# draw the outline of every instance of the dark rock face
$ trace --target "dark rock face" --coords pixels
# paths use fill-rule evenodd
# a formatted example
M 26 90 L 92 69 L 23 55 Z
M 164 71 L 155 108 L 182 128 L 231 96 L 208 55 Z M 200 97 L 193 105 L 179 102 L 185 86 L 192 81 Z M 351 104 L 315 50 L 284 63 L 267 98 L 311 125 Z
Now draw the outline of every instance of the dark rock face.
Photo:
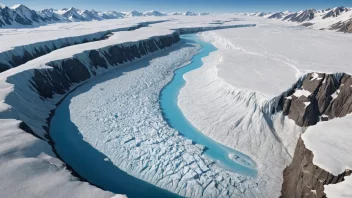
M 294 85 L 292 89 L 285 94 L 281 96 L 280 101 L 277 107 L 276 111 L 281 111 L 291 119 L 295 121 L 298 126 L 305 127 L 314 125 L 320 121 L 326 121 L 338 117 L 342 117 L 352 112 L 352 77 L 347 74 L 332 74 L 313 73 L 309 74 Z M 308 95 L 302 95 L 303 92 Z
M 338 7 L 330 11 L 323 16 L 323 19 L 334 17 L 337 17 L 338 16 L 343 12 L 349 11 L 349 9 L 344 7 Z
M 348 33 L 352 33 L 352 18 L 344 22 L 341 21 L 334 24 L 328 29 L 332 30 L 336 30 L 340 32 Z
M 308 9 L 310 10 L 306 10 L 301 13 L 294 13 L 289 15 L 283 18 L 285 19 L 282 20 L 289 20 L 287 21 L 297 22 L 302 23 L 300 22 L 308 21 L 314 19 L 315 15 L 316 12 L 318 12 L 314 9 Z
M 50 18 L 46 18 L 39 15 L 36 11 L 32 10 L 27 7 L 23 5 L 21 5 L 15 9 L 12 9 L 8 7 L 0 8 L 0 27 L 2 27 L 16 24 L 25 25 L 25 26 L 29 25 L 33 25 L 33 23 L 41 23 L 50 22 L 51 20 Z
M 295 121 L 297 125 L 304 127 L 315 125 L 318 121 L 327 121 L 338 117 L 342 117 L 352 112 L 352 76 L 345 74 L 336 74 L 310 73 L 297 82 L 292 89 L 280 97 L 276 111 L 281 111 L 291 119 Z M 313 164 L 313 153 L 305 147 L 303 140 L 300 138 L 297 144 L 292 163 L 284 171 L 284 180 L 281 193 L 283 198 L 291 198 L 312 197 L 321 198 L 326 196 L 324 193 L 324 185 L 338 183 L 344 180 L 344 177 L 350 175 L 351 171 L 347 170 L 339 175 L 335 176 Z
M 142 22 L 136 25 L 130 27 L 118 28 L 110 30 L 89 34 L 85 35 L 72 37 L 62 38 L 55 40 L 48 41 L 21 46 L 18 46 L 11 50 L 2 52 L 0 54 L 0 73 L 9 69 L 16 67 L 36 58 L 47 54 L 55 50 L 74 45 L 96 41 L 102 40 L 108 38 L 112 32 L 125 31 L 132 31 L 152 24 L 165 22 L 167 20 L 157 20 L 159 21 Z
M 118 28 L 106 31 L 99 32 L 80 36 L 73 37 L 63 38 L 56 40 L 48 41 L 21 46 L 18 46 L 11 50 L 2 52 L 0 54 L 0 73 L 7 70 L 20 65 L 24 64 L 29 61 L 39 57 L 47 54 L 58 49 L 74 45 L 102 40 L 108 38 L 113 32 L 124 31 L 131 31 L 154 24 L 166 22 L 168 20 L 157 20 L 159 21 L 142 22 L 136 25 L 130 27 L 122 28 Z M 235 25 L 231 26 L 223 26 L 207 27 L 185 28 L 181 28 L 176 30 L 181 34 L 194 33 L 211 30 L 217 29 L 221 29 L 243 27 L 250 27 L 256 25 Z M 141 54 L 141 56 L 145 55 L 145 46 L 133 46 L 132 49 L 126 48 L 116 49 L 116 47 L 112 47 L 115 49 L 108 49 L 114 51 L 119 50 L 123 53 L 128 54 L 124 57 L 131 61 L 131 57 L 127 57 L 132 53 L 128 51 L 131 50 L 133 51 L 140 50 L 140 52 L 136 54 L 139 59 Z M 149 50 L 152 52 L 158 48 L 162 49 L 166 46 L 172 44 L 168 38 L 161 37 L 159 42 L 156 42 L 156 45 L 152 44 L 149 45 Z M 92 57 L 92 63 L 96 65 L 96 60 Z M 108 55 L 113 53 L 104 54 L 108 57 L 113 58 Z M 140 45 L 145 45 L 147 44 L 142 42 Z M 114 59 L 119 59 L 119 57 L 114 57 Z M 121 64 L 123 61 L 118 62 Z M 112 65 L 111 61 L 107 60 L 111 63 Z
M 172 34 L 143 40 L 133 43 L 128 43 L 115 45 L 95 50 L 86 51 L 80 54 L 77 54 L 72 58 L 54 61 L 47 63 L 48 66 L 52 66 L 52 69 L 45 69 L 35 70 L 31 82 L 33 87 L 43 99 L 52 98 L 54 94 L 64 94 L 69 90 L 71 86 L 85 81 L 95 75 L 98 68 L 102 68 L 115 67 L 127 62 L 129 62 L 153 52 L 164 49 L 180 41 L 180 36 L 176 32 Z
M 284 171 L 284 181 L 282 186 L 281 195 L 282 198 L 322 198 L 327 196 L 324 193 L 324 185 L 331 184 L 335 184 L 344 181 L 344 177 L 351 175 L 351 171 L 347 170 L 339 175 L 335 176 L 313 164 L 313 153 L 305 147 L 303 140 L 300 138 L 298 141 L 295 151 L 294 157 L 292 163 Z
M 283 17 L 283 13 L 279 12 L 280 13 L 275 13 L 269 16 L 268 19 L 282 19 Z

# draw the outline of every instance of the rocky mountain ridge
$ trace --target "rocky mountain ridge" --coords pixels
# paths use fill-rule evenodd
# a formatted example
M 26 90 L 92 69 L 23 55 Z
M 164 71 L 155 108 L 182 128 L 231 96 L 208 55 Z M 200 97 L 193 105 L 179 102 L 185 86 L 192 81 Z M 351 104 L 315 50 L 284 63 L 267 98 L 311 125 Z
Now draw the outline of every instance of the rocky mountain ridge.
M 104 12 L 93 10 L 83 10 L 72 7 L 70 8 L 65 8 L 56 10 L 51 8 L 38 11 L 33 10 L 29 8 L 22 4 L 20 4 L 10 7 L 0 4 L 0 28 L 7 27 L 12 27 L 16 28 L 20 27 L 37 26 L 53 23 L 64 22 L 96 21 L 133 17 L 152 16 L 165 16 L 172 15 L 193 16 L 208 15 L 211 13 L 196 13 L 188 11 L 184 12 L 164 13 L 154 10 L 144 12 L 140 12 L 135 10 L 128 12 L 122 12 L 110 11 Z
M 352 76 L 344 73 L 333 74 L 317 73 L 310 73 L 301 78 L 290 90 L 281 96 L 276 111 L 282 111 L 284 115 L 295 121 L 296 124 L 302 127 L 309 127 L 315 125 L 319 122 L 325 122 L 335 118 L 343 117 L 352 112 Z M 345 176 L 351 175 L 351 170 L 347 170 L 338 175 L 334 175 L 314 164 L 313 161 L 314 154 L 306 147 L 302 138 L 299 138 L 295 151 L 292 163 L 283 172 L 284 180 L 281 193 L 283 198 L 313 197 L 318 198 L 326 197 L 324 190 L 324 185 L 335 184 L 342 182 Z
M 324 29 L 333 30 L 341 32 L 350 33 L 352 32 L 352 28 L 351 24 L 352 18 L 352 9 L 347 7 L 339 6 L 341 7 L 330 8 L 322 10 L 310 9 L 304 10 L 297 12 L 272 12 L 266 13 L 262 12 L 248 13 L 244 13 L 244 15 L 251 16 L 263 17 L 269 19 L 276 19 L 284 21 L 294 22 L 306 27 L 318 25 L 319 29 Z

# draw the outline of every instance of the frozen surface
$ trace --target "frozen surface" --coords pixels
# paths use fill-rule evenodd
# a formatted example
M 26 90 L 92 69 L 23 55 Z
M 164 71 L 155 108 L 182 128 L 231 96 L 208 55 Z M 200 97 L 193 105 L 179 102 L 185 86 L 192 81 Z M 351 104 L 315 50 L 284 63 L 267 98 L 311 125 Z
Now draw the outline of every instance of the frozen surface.
M 352 138 L 352 115 L 348 115 L 342 118 L 336 118 L 327 122 L 321 122 L 314 126 L 308 128 L 306 132 L 302 136 L 305 146 L 314 153 L 313 161 L 314 164 L 336 176 L 347 170 L 352 170 L 352 156 L 351 152 L 352 148 L 351 144 Z M 352 196 L 351 185 L 352 187 L 352 181 L 351 176 L 347 176 L 341 183 L 336 184 L 324 185 L 324 191 L 328 197 L 338 198 L 341 197 L 348 197 Z
M 342 198 L 351 197 L 352 195 L 352 176 L 347 176 L 346 178 L 345 176 L 345 181 L 343 181 L 340 183 L 336 184 L 332 184 L 324 186 L 324 193 L 330 198 Z
M 18 46 L 26 45 L 51 40 L 56 40 L 59 38 L 64 38 L 76 36 L 80 36 L 108 30 L 113 30 L 117 28 L 129 27 L 137 24 L 141 22 L 159 21 L 166 20 L 171 20 L 171 21 L 160 26 L 166 29 L 175 29 L 181 27 L 190 27 L 213 26 L 217 26 L 220 24 L 209 24 L 216 20 L 222 21 L 234 17 L 230 15 L 224 15 L 222 16 L 193 16 L 195 17 L 180 16 L 147 17 L 136 17 L 121 19 L 115 19 L 103 21 L 79 22 L 66 23 L 50 24 L 50 25 L 33 28 L 23 29 L 0 29 L 0 52 L 6 51 Z M 245 22 L 235 21 L 231 21 L 223 24 L 224 25 L 242 24 Z
M 76 197 L 86 198 L 89 197 L 104 197 L 108 198 L 113 196 L 113 194 L 102 190 L 80 181 L 75 178 L 64 168 L 64 164 L 56 158 L 55 154 L 52 152 L 51 147 L 48 143 L 18 129 L 17 128 L 21 121 L 10 119 L 0 119 L 1 126 L 0 143 L 0 191 L 0 197 L 59 197 L 57 198 Z M 118 198 L 122 198 L 125 196 L 118 196 Z
M 350 143 L 352 139 L 352 133 L 351 129 L 352 125 L 352 115 L 348 115 L 342 118 L 336 118 L 327 122 L 321 122 L 314 126 L 308 128 L 306 132 L 301 136 L 307 148 L 313 152 L 314 156 L 313 163 L 336 176 L 342 173 L 347 169 L 352 170 L 352 156 L 351 152 L 352 146 Z
M 103 191 L 86 183 L 78 181 L 66 169 L 61 161 L 54 155 L 45 135 L 47 131 L 42 127 L 47 125 L 46 120 L 49 116 L 51 110 L 56 108 L 55 104 L 65 95 L 56 95 L 52 98 L 46 100 L 40 97 L 31 86 L 30 81 L 34 75 L 34 69 L 51 69 L 46 63 L 63 58 L 75 57 L 83 61 L 85 57 L 84 51 L 101 47 L 105 49 L 112 45 L 121 44 L 127 41 L 126 45 L 132 44 L 139 39 L 147 39 L 151 37 L 172 33 L 176 31 L 169 28 L 219 26 L 217 25 L 208 25 L 215 19 L 211 17 L 199 17 L 196 21 L 180 16 L 163 26 L 153 25 L 149 28 L 143 28 L 135 32 L 122 32 L 116 33 L 107 40 L 67 47 L 65 49 L 57 50 L 0 74 L 0 114 L 1 136 L 5 143 L 1 144 L 1 154 L 0 164 L 3 176 L 0 185 L 2 189 L 0 195 L 6 196 L 15 193 L 20 196 L 31 197 L 39 194 L 48 197 L 53 193 L 59 197 L 70 197 L 69 194 L 78 197 L 112 197 L 112 193 Z M 127 24 L 139 23 L 141 19 L 132 18 L 123 20 L 114 20 L 99 22 L 59 24 L 27 29 L 0 29 L 2 41 L 1 51 L 11 49 L 15 46 L 19 46 L 55 39 L 61 36 L 67 37 L 107 29 L 123 27 Z M 39 139 L 19 128 L 20 120 L 25 121 L 30 127 L 38 138 L 43 138 L 44 140 Z M 109 71 L 110 67 L 106 69 L 100 68 L 95 71 L 99 74 Z M 143 17 L 143 21 L 151 20 L 155 21 L 155 17 Z M 196 151 L 199 152 L 203 149 L 197 147 Z M 15 182 L 17 188 L 11 188 Z M 241 186 L 242 191 L 248 187 Z M 71 88 L 77 87 L 75 83 Z M 242 181 L 242 175 L 238 182 Z M 256 186 L 254 182 L 248 182 Z M 20 168 L 14 170 L 16 166 Z M 40 184 L 43 180 L 45 184 Z M 228 24 L 237 24 L 233 22 Z M 13 162 L 12 166 L 8 165 Z
M 91 90 L 72 100 L 71 110 L 73 120 L 85 135 L 87 142 L 108 155 L 107 161 L 111 161 L 127 172 L 153 184 L 183 195 L 194 196 L 207 193 L 212 196 L 220 195 L 256 197 L 278 197 L 281 188 L 282 171 L 290 162 L 298 138 L 302 129 L 295 126 L 294 122 L 278 114 L 272 115 L 268 113 L 268 107 L 274 103 L 273 98 L 285 91 L 302 75 L 311 71 L 352 73 L 351 58 L 347 53 L 352 39 L 352 35 L 304 29 L 292 26 L 292 23 L 259 19 L 234 20 L 231 16 L 198 16 L 189 18 L 184 16 L 142 17 L 143 21 L 169 19 L 169 22 L 130 32 L 115 33 L 109 39 L 70 47 L 56 51 L 0 74 L 0 109 L 1 139 L 5 141 L 0 146 L 1 157 L 0 161 L 1 171 L 1 195 L 9 195 L 15 192 L 11 187 L 14 183 L 18 184 L 18 196 L 26 197 L 39 192 L 44 196 L 54 193 L 62 197 L 69 195 L 100 197 L 110 197 L 112 194 L 75 180 L 51 151 L 51 147 L 46 142 L 36 138 L 18 129 L 19 120 L 33 120 L 30 124 L 33 130 L 42 136 L 45 132 L 42 127 L 49 113 L 62 96 L 57 95 L 52 99 L 44 102 L 28 86 L 32 73 L 26 70 L 45 68 L 48 61 L 71 57 L 86 50 L 168 34 L 181 27 L 201 27 L 208 26 L 256 23 L 258 27 L 250 28 L 212 31 L 202 35 L 203 39 L 214 44 L 219 50 L 204 59 L 206 65 L 184 76 L 187 82 L 179 97 L 179 105 L 187 119 L 200 131 L 217 141 L 248 155 L 258 163 L 258 177 L 253 179 L 226 171 L 214 164 L 202 155 L 203 148 L 188 141 L 165 123 L 160 113 L 158 99 L 160 90 L 172 77 L 172 72 L 189 59 L 195 51 L 194 47 L 189 47 L 151 61 L 148 67 L 143 67 L 146 63 L 134 66 L 141 68 L 132 72 L 127 71 L 117 78 L 92 86 Z M 50 25 L 37 28 L 25 29 L 0 29 L 0 52 L 18 46 L 109 29 L 113 27 L 123 27 L 140 22 L 141 18 Z M 34 181 L 45 183 L 40 188 L 30 189 Z M 80 117 L 79 111 L 84 112 L 82 117 L 93 122 L 85 123 Z M 177 143 L 177 149 L 167 150 L 169 145 Z M 18 102 L 15 107 L 8 104 L 8 100 Z M 330 165 L 339 171 L 344 168 L 343 163 L 341 167 Z M 180 164 L 168 163 L 171 157 Z M 122 129 L 116 133 L 108 129 Z M 303 96 L 309 94 L 302 91 L 298 93 Z M 151 162 L 158 162 L 153 165 L 145 165 Z M 350 183 L 344 182 L 338 185 L 346 185 Z M 92 128 L 101 130 L 93 132 Z M 142 135 L 147 131 L 149 135 Z
M 141 62 L 134 64 L 132 72 L 129 68 L 118 70 L 116 74 L 107 75 L 96 81 L 92 81 L 84 85 L 80 89 L 88 89 L 89 91 L 82 93 L 71 99 L 70 110 L 71 121 L 76 125 L 86 141 L 103 153 L 119 168 L 136 177 L 163 188 L 187 197 L 214 197 L 218 196 L 227 197 L 262 197 L 261 189 L 263 185 L 260 178 L 254 179 L 227 171 L 220 167 L 211 160 L 203 155 L 203 146 L 195 144 L 183 137 L 175 130 L 169 127 L 163 118 L 159 104 L 159 94 L 161 90 L 173 77 L 173 71 L 189 61 L 197 51 L 197 47 L 188 46 L 147 62 Z
M 219 77 L 235 87 L 263 93 L 267 95 L 276 96 L 287 90 L 299 77 L 308 72 L 321 72 L 332 73 L 341 72 L 352 73 L 351 63 L 352 57 L 345 54 L 352 42 L 352 35 L 340 33 L 296 28 L 290 27 L 284 22 L 276 24 L 269 21 L 261 21 L 256 21 L 257 27 L 248 29 L 240 29 L 237 31 L 221 30 L 214 32 L 204 34 L 204 39 L 213 43 L 220 49 L 219 51 L 222 61 L 216 68 Z

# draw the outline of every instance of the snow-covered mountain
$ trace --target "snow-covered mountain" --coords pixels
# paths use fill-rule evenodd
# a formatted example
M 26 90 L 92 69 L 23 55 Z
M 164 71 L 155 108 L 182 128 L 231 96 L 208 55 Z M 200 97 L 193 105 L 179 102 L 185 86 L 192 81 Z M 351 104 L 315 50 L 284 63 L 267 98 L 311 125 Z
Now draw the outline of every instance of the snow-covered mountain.
M 332 9 L 324 15 L 322 19 L 331 18 L 340 16 L 343 12 L 347 12 L 351 10 L 351 9 L 343 7 L 338 7 L 333 9 Z
M 125 17 L 136 17 L 143 16 L 143 13 L 139 12 L 135 10 L 134 10 L 130 12 L 121 12 L 123 13 Z
M 271 15 L 267 18 L 270 19 L 282 19 L 285 15 L 285 13 L 281 12 L 276 12 L 278 13 L 269 14 Z
M 279 12 L 271 13 L 267 14 L 263 12 L 251 13 L 243 13 L 240 15 L 247 16 L 254 16 L 261 17 L 269 19 L 278 19 L 284 21 L 294 22 L 306 27 L 311 27 L 315 29 L 326 30 L 324 29 L 352 33 L 352 9 L 341 6 L 341 7 L 330 8 L 322 10 L 310 9 L 304 10 L 297 12 Z
M 292 13 L 286 16 L 283 20 L 285 20 L 295 22 L 302 22 L 311 20 L 315 18 L 318 11 L 314 9 L 310 9 L 308 10 L 302 11 L 294 13 Z
M 167 15 L 158 11 L 152 10 L 153 11 L 148 11 L 143 13 L 143 16 L 163 16 Z
M 132 17 L 151 16 L 160 16 L 175 15 L 192 16 L 209 15 L 212 13 L 196 13 L 188 11 L 184 13 L 180 12 L 172 13 L 163 13 L 155 10 L 149 11 L 143 13 L 135 10 L 128 12 L 120 12 L 112 11 L 102 12 L 94 10 L 83 10 L 72 7 L 71 8 L 55 9 L 46 9 L 38 11 L 33 10 L 21 4 L 15 5 L 11 7 L 5 6 L 7 5 L 0 4 L 0 27 L 17 27 L 35 25 L 35 26 L 49 24 L 47 23 L 68 22 L 91 21 L 97 21 L 111 19 L 115 19 Z
M 0 27 L 13 25 L 17 24 L 24 25 L 30 25 L 49 22 L 54 19 L 46 17 L 45 15 L 41 15 L 37 13 L 37 12 L 30 9 L 23 5 L 18 5 L 11 7 L 11 8 L 1 4 L 0 7 Z
M 196 16 L 199 15 L 193 12 L 187 11 L 188 12 L 184 13 L 184 16 Z

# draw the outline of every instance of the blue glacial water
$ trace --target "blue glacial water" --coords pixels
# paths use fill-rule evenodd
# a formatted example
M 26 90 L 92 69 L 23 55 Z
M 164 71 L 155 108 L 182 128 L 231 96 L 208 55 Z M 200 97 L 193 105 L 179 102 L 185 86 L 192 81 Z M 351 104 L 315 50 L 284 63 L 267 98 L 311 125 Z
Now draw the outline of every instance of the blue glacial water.
M 218 143 L 200 132 L 185 118 L 177 103 L 179 93 L 181 89 L 186 83 L 183 77 L 186 73 L 201 67 L 203 65 L 202 58 L 217 50 L 212 44 L 202 41 L 195 34 L 181 36 L 188 42 L 193 42 L 201 45 L 202 49 L 196 56 L 194 56 L 191 63 L 175 71 L 172 81 L 161 91 L 160 98 L 160 104 L 164 118 L 170 126 L 178 131 L 186 138 L 191 140 L 195 143 L 205 146 L 204 154 L 216 161 L 217 164 L 229 171 L 239 173 L 250 176 L 256 176 L 256 166 L 255 162 L 245 155 L 235 150 Z M 229 157 L 230 154 L 236 158 L 236 162 Z
M 72 98 L 90 89 L 81 87 L 74 91 L 67 96 L 57 108 L 50 124 L 50 135 L 55 143 L 55 148 L 62 159 L 67 163 L 81 176 L 93 184 L 100 187 L 105 190 L 120 194 L 126 194 L 128 197 L 137 198 L 141 197 L 146 198 L 171 198 L 179 196 L 170 192 L 157 187 L 142 180 L 136 178 L 119 169 L 112 162 L 103 160 L 108 157 L 97 150 L 85 141 L 75 124 L 71 122 L 69 107 Z M 247 168 L 250 167 L 255 167 L 255 163 L 246 156 L 234 150 L 217 143 L 198 131 L 189 123 L 180 110 L 177 105 L 177 99 L 179 91 L 184 85 L 183 74 L 202 66 L 201 58 L 206 56 L 211 52 L 217 49 L 209 43 L 203 42 L 193 35 L 182 36 L 186 42 L 197 43 L 201 45 L 202 49 L 200 53 L 194 57 L 192 63 L 176 71 L 173 79 L 162 91 L 160 95 L 160 102 L 164 117 L 168 121 L 169 125 L 179 131 L 182 135 L 196 143 L 206 146 L 205 154 L 216 161 L 220 165 L 228 170 L 252 176 L 256 175 L 255 168 Z M 228 156 L 229 153 L 233 153 L 241 160 L 247 164 L 247 166 L 243 166 L 231 160 Z
M 107 156 L 97 150 L 84 140 L 76 125 L 71 121 L 70 116 L 69 106 L 72 98 L 80 93 L 75 91 L 66 97 L 56 110 L 54 115 L 51 120 L 50 133 L 51 138 L 54 140 L 56 149 L 61 158 L 67 163 L 81 176 L 93 184 L 103 189 L 119 194 L 125 194 L 130 198 L 178 198 L 179 196 L 170 192 L 157 187 L 149 183 L 134 177 L 121 170 L 112 163 L 113 162 L 103 160 L 107 158 Z

